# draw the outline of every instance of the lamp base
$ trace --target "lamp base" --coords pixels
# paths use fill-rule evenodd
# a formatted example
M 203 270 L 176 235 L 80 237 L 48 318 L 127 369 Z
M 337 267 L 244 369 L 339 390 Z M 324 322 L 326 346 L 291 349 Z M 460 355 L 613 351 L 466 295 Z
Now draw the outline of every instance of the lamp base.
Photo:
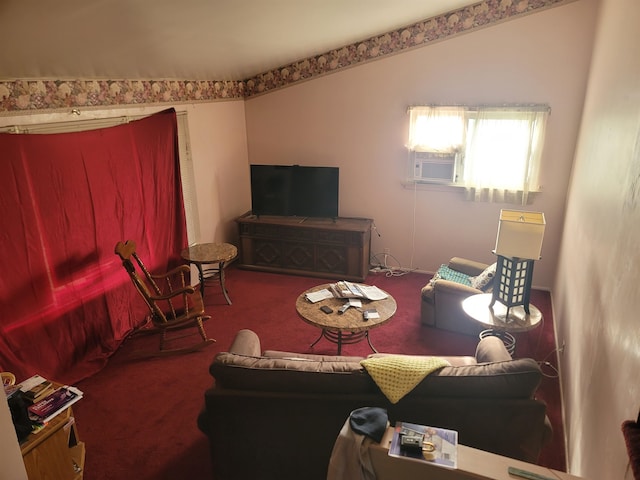
M 493 307 L 496 301 L 502 303 L 507 309 L 505 321 L 509 322 L 509 315 L 511 307 L 522 305 L 526 314 L 530 315 L 530 295 L 533 273 L 533 264 L 534 260 L 529 259 L 511 258 L 498 255 L 496 270 L 495 282 L 492 295 L 492 299 L 489 307 Z

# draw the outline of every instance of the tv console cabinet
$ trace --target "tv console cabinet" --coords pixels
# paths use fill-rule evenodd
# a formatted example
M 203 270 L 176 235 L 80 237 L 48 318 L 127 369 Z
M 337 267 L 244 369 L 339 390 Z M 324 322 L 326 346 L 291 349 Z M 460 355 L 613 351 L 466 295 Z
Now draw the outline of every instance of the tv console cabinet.
M 362 281 L 366 278 L 369 268 L 372 219 L 360 218 L 340 218 L 333 219 L 278 216 L 254 216 L 250 212 L 236 219 L 239 226 L 240 241 L 239 266 L 245 269 L 302 275 L 316 277 Z

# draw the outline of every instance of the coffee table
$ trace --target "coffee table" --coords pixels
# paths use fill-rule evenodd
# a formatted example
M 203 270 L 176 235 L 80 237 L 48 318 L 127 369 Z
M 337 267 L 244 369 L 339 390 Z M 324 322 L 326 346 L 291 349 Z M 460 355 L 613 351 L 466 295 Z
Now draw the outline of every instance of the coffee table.
M 199 273 L 200 289 L 201 296 L 204 298 L 205 281 L 218 279 L 227 304 L 232 304 L 225 286 L 225 281 L 224 270 L 225 264 L 234 259 L 237 255 L 237 249 L 234 245 L 227 243 L 204 243 L 202 244 L 194 244 L 182 250 L 181 257 L 186 261 L 193 264 L 197 267 Z
M 337 344 L 337 354 L 340 355 L 342 351 L 342 345 L 357 343 L 366 338 L 371 349 L 377 353 L 377 351 L 371 342 L 369 335 L 370 330 L 383 324 L 390 320 L 396 312 L 397 306 L 393 297 L 386 292 L 387 298 L 382 300 L 370 301 L 362 298 L 362 308 L 351 307 L 342 314 L 338 312 L 347 300 L 333 297 L 312 303 L 306 299 L 306 294 L 328 288 L 330 284 L 323 284 L 304 291 L 296 300 L 296 310 L 302 320 L 322 330 L 320 336 L 311 344 L 312 348 L 323 338 Z M 364 320 L 363 310 L 376 308 L 380 318 Z M 333 313 L 325 313 L 321 310 L 321 306 L 327 306 L 332 309 Z
M 491 307 L 492 293 L 486 294 L 478 294 L 467 297 L 462 303 L 463 309 L 467 315 L 481 324 L 488 329 L 480 333 L 480 338 L 491 335 L 500 337 L 512 356 L 515 351 L 516 340 L 513 334 L 532 330 L 541 325 L 543 317 L 539 309 L 530 303 L 528 315 L 522 305 L 508 308 L 498 301 Z

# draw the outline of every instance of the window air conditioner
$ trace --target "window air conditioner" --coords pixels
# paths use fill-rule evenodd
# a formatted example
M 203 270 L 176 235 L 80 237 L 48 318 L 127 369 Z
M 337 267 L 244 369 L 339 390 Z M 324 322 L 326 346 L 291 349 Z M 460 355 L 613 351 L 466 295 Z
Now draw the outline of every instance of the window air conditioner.
M 411 151 L 414 166 L 413 181 L 420 181 L 442 183 L 449 183 L 454 182 L 455 178 L 456 162 L 456 153 L 444 153 L 417 151 Z

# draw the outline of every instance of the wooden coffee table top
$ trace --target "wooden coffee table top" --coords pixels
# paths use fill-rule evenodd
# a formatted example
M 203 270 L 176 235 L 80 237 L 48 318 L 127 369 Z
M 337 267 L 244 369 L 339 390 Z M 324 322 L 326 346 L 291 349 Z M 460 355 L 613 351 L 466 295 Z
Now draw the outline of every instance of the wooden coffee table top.
M 381 325 L 390 320 L 396 311 L 397 305 L 393 297 L 386 292 L 388 296 L 384 300 L 370 301 L 363 298 L 361 308 L 351 307 L 342 314 L 337 313 L 339 309 L 347 300 L 332 297 L 315 303 L 310 302 L 304 297 L 308 293 L 313 292 L 329 287 L 330 284 L 323 284 L 304 291 L 296 300 L 296 309 L 300 317 L 306 322 L 316 327 L 323 329 L 346 332 L 363 332 Z M 375 319 L 363 320 L 363 310 L 376 308 L 380 317 Z M 322 305 L 328 305 L 334 312 L 327 314 L 320 310 Z

